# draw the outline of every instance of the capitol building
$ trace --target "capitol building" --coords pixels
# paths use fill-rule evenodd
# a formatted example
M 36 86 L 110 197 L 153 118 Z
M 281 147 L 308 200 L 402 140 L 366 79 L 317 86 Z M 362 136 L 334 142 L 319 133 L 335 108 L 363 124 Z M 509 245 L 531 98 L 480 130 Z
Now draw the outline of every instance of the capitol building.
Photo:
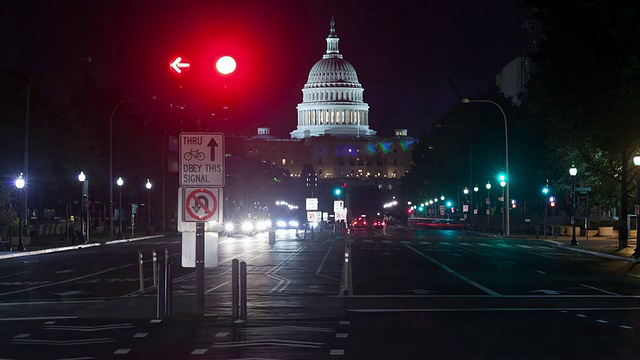
M 411 165 L 411 152 L 415 139 L 408 136 L 406 129 L 396 129 L 395 133 L 383 137 L 370 127 L 369 106 L 364 100 L 364 88 L 360 83 L 354 66 L 345 59 L 339 50 L 339 39 L 336 31 L 334 19 L 331 19 L 329 35 L 326 39 L 326 53 L 311 68 L 307 80 L 302 89 L 302 102 L 297 105 L 297 128 L 290 133 L 291 138 L 284 139 L 271 136 L 269 127 L 260 127 L 257 134 L 243 142 L 243 158 L 256 158 L 271 165 L 287 169 L 293 177 L 307 176 L 302 173 L 304 165 L 311 165 L 319 180 L 341 179 L 339 181 L 356 180 L 366 180 L 373 181 L 380 187 L 391 188 L 392 183 L 404 175 Z

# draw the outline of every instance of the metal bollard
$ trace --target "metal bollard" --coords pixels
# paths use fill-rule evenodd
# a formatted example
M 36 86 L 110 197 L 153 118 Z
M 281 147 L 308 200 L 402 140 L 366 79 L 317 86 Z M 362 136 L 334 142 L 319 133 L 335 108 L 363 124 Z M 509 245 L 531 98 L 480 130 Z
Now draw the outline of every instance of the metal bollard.
M 551 227 L 552 233 L 552 239 L 556 240 L 555 239 L 557 238 L 556 234 L 556 230 L 555 226 L 553 226 Z
M 156 287 L 158 286 L 158 280 L 157 275 L 158 277 L 157 266 L 157 255 L 155 250 L 154 249 L 152 253 L 153 269 L 153 286 Z
M 246 319 L 247 315 L 247 265 L 244 261 L 240 263 L 240 319 Z
M 163 264 L 157 264 L 159 274 L 160 278 L 159 281 L 159 285 L 157 288 L 157 311 L 156 318 L 162 318 L 165 313 L 165 275 L 164 268 Z
M 233 259 L 232 262 L 232 281 L 231 279 L 232 285 L 232 319 L 235 320 L 238 318 L 239 311 L 238 307 L 239 307 L 239 276 L 239 263 L 237 259 Z
M 139 264 L 139 283 L 140 289 L 138 290 L 143 291 L 144 289 L 144 282 L 143 263 L 143 257 L 142 252 L 138 252 Z
M 167 269 L 165 276 L 166 280 L 165 293 L 165 315 L 169 317 L 172 313 L 172 290 L 173 284 L 173 263 L 169 263 Z

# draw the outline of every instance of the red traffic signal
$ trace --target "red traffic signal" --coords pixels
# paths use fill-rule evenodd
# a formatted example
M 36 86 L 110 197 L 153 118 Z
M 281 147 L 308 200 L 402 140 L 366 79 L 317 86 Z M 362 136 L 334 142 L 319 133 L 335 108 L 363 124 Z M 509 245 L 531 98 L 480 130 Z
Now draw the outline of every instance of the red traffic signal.
M 189 70 L 190 66 L 190 65 L 189 61 L 185 58 L 180 56 L 176 56 L 170 63 L 170 68 L 174 73 L 179 74 L 179 75 L 184 73 Z
M 234 72 L 236 68 L 236 62 L 234 58 L 230 56 L 222 56 L 222 57 L 218 59 L 215 65 L 216 70 L 220 73 L 224 75 L 228 75 Z

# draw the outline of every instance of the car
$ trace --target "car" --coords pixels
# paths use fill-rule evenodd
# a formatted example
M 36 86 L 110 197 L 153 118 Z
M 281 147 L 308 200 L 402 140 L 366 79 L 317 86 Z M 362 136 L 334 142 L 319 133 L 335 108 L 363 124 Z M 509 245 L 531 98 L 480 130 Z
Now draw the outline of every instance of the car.
M 352 221 L 350 227 L 353 228 L 366 228 L 367 226 L 367 222 L 365 218 L 363 217 L 358 217 Z
M 377 229 L 383 228 L 387 225 L 386 224 L 385 220 L 381 219 L 375 219 L 372 224 L 373 228 L 379 228 Z

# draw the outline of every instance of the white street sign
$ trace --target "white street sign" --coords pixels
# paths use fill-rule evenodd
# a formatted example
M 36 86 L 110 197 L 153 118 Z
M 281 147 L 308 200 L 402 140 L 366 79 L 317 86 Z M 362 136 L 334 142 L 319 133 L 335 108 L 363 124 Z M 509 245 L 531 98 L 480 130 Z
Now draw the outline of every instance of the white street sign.
M 225 178 L 225 158 L 224 133 L 181 133 L 179 137 L 180 155 L 179 159 L 180 163 L 180 175 L 179 177 L 181 186 L 201 187 L 213 187 L 224 186 Z
M 348 209 L 344 208 L 339 211 L 336 211 L 335 214 L 335 221 L 346 221 L 347 210 Z
M 306 210 L 314 210 L 312 211 L 318 210 L 318 198 L 306 198 Z
M 344 207 L 344 201 L 342 200 L 335 200 L 334 203 L 334 213 L 336 213 L 343 209 Z
M 308 211 L 307 214 L 307 221 L 310 222 L 318 222 L 322 220 L 322 212 L 318 211 Z

